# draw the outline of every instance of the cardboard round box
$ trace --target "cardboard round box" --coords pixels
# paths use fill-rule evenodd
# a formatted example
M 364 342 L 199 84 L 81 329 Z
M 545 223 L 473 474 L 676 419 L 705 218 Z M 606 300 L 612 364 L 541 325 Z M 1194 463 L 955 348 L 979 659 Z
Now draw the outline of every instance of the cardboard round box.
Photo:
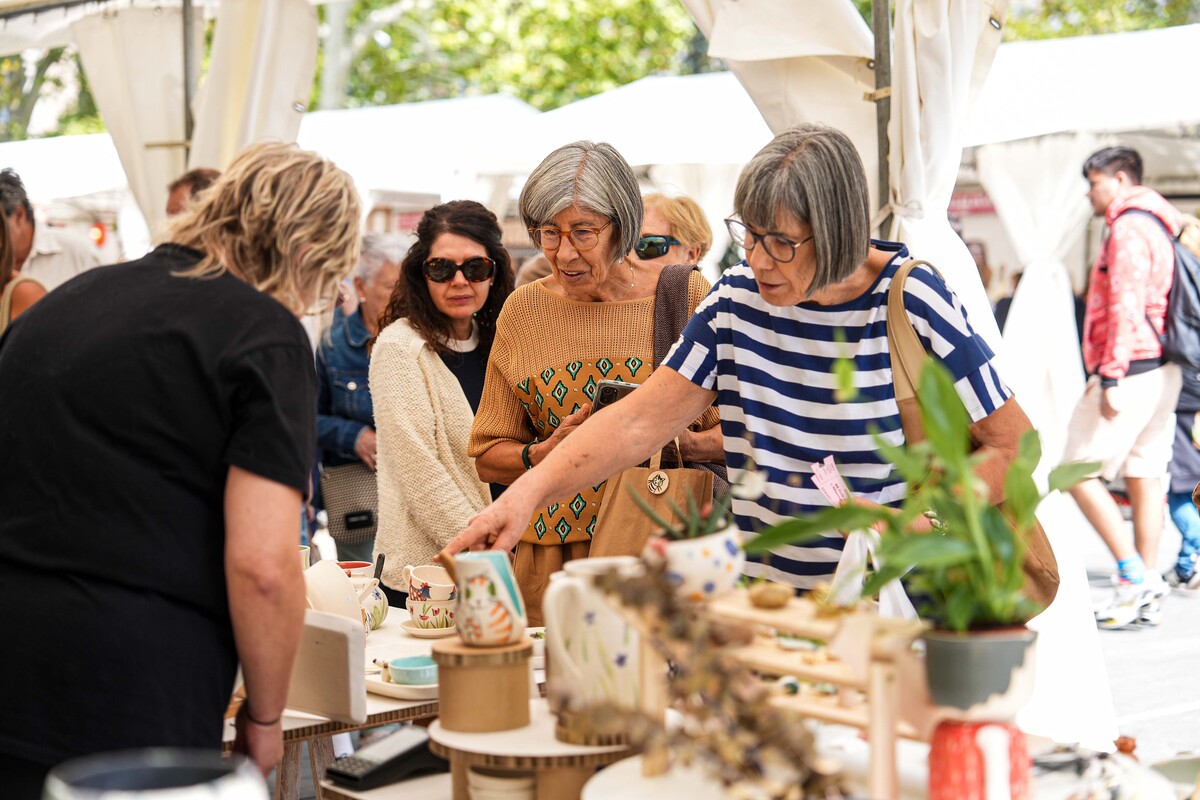
M 530 724 L 530 659 L 533 647 L 529 639 L 513 644 L 486 648 L 466 645 L 458 636 L 433 643 L 432 656 L 439 669 L 439 718 L 444 730 L 471 733 L 496 732 L 525 727 Z

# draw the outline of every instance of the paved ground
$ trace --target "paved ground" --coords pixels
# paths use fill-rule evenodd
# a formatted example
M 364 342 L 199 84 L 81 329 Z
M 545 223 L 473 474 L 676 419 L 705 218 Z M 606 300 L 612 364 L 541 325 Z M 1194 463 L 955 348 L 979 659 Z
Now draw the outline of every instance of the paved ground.
M 1159 627 L 1099 632 L 1120 731 L 1137 739 L 1139 755 L 1144 763 L 1151 763 L 1182 753 L 1200 753 L 1200 596 L 1180 596 L 1176 593 L 1166 599 L 1163 621 Z M 1110 575 L 1116 570 L 1111 557 L 1099 538 L 1081 517 L 1081 542 L 1094 598 L 1098 601 L 1112 593 Z M 1160 547 L 1159 572 L 1173 564 L 1180 537 L 1168 521 Z

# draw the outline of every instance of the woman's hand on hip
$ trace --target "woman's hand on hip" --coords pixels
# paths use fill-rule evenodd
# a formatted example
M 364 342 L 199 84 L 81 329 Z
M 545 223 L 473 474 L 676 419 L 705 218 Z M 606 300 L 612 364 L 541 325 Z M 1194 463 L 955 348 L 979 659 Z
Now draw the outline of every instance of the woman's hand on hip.
M 375 430 L 368 426 L 362 429 L 355 443 L 355 453 L 366 466 L 372 471 L 376 471 L 377 447 L 377 439 Z

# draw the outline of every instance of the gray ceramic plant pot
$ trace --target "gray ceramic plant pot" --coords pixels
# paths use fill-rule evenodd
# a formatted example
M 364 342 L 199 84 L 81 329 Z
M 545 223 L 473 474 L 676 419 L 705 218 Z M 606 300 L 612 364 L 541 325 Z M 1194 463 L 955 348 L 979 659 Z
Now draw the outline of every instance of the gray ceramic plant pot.
M 1033 646 L 1038 634 L 1023 627 L 960 634 L 939 630 L 927 631 L 922 637 L 926 645 L 925 667 L 929 691 L 934 704 L 966 711 L 987 704 L 989 719 L 1000 720 L 1013 716 L 1028 699 L 1032 686 Z

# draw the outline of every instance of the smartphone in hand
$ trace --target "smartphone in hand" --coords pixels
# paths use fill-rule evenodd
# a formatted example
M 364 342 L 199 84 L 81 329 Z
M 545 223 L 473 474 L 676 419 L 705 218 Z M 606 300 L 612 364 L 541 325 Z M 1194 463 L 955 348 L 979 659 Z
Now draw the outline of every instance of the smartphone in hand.
M 598 383 L 591 410 L 592 414 L 607 406 L 611 405 L 632 392 L 639 385 L 613 380 L 603 380 Z

